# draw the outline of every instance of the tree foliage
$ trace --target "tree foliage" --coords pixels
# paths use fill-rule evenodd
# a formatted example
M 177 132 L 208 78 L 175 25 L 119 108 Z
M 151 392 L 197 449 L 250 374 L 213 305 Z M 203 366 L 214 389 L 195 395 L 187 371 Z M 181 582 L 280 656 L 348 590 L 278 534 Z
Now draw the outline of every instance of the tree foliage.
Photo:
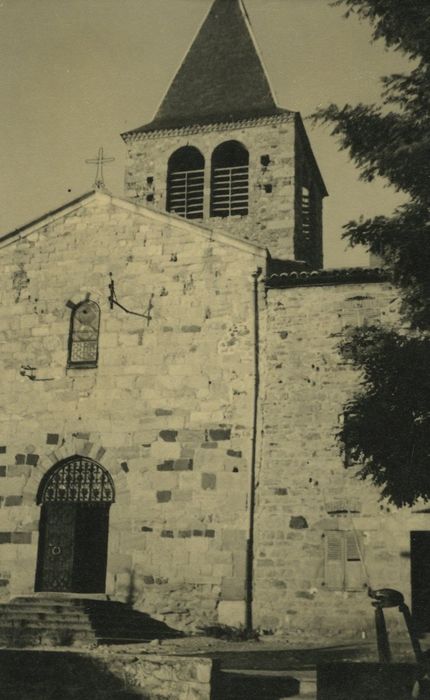
M 390 217 L 382 216 L 346 224 L 344 234 L 352 245 L 363 244 L 383 258 L 401 295 L 402 327 L 397 330 L 380 326 L 354 329 L 343 343 L 340 351 L 362 371 L 363 380 L 360 389 L 346 407 L 346 419 L 339 436 L 343 444 L 347 444 L 362 464 L 359 476 L 370 479 L 381 489 L 381 493 L 397 505 L 414 504 L 419 497 L 430 500 L 430 177 L 430 0 L 337 0 L 333 4 L 346 8 L 346 17 L 352 12 L 371 22 L 374 38 L 384 40 L 387 46 L 402 52 L 414 62 L 409 73 L 392 75 L 382 78 L 381 104 L 377 105 L 330 105 L 316 113 L 315 119 L 331 125 L 332 132 L 359 168 L 361 179 L 370 182 L 377 176 L 385 178 L 392 186 L 408 195 L 408 201 Z
M 430 445 L 429 414 L 430 372 L 422 372 L 430 357 L 430 339 L 421 337 L 411 338 L 401 335 L 394 331 L 375 326 L 356 329 L 352 337 L 345 339 L 341 351 L 362 369 L 365 378 L 361 389 L 346 407 L 346 420 L 341 432 L 342 441 L 351 448 L 351 456 L 363 465 L 359 472 L 361 478 L 370 478 L 381 489 L 381 494 L 399 506 L 413 503 L 420 497 L 427 499 L 430 492 L 430 472 L 429 463 Z

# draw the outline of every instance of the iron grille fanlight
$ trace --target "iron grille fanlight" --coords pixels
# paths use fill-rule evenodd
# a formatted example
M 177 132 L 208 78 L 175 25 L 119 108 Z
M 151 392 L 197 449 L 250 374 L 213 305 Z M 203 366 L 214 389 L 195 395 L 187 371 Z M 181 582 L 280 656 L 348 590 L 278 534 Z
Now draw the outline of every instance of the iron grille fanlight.
M 42 487 L 39 499 L 39 503 L 112 503 L 114 499 L 114 487 L 112 479 L 108 472 L 99 464 L 89 459 L 77 456 L 60 463 L 48 476 Z

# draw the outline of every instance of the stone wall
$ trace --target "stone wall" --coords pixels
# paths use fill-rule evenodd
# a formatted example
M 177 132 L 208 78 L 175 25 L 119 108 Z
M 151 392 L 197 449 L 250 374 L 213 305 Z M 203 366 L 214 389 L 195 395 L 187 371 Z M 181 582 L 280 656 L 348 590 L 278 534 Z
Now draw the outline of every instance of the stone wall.
M 365 283 L 268 290 L 267 377 L 262 409 L 264 426 L 263 465 L 258 475 L 255 559 L 254 617 L 256 625 L 264 629 L 312 633 L 321 641 L 321 634 L 359 638 L 373 633 L 373 612 L 365 586 L 398 588 L 409 598 L 409 530 L 429 529 L 428 516 L 412 514 L 408 509 L 399 512 L 384 501 L 380 503 L 378 493 L 372 486 L 355 478 L 356 467 L 345 468 L 336 436 L 340 423 L 343 405 L 358 385 L 359 376 L 349 363 L 341 359 L 337 347 L 346 326 L 381 321 L 389 324 L 397 321 L 396 291 L 385 283 Z M 348 571 L 339 587 L 334 586 L 327 569 L 336 553 L 332 548 L 339 537 L 354 550 L 356 531 L 368 575 L 358 562 L 347 562 Z M 389 625 L 400 623 L 399 615 L 395 610 Z
M 126 195 L 139 202 L 150 203 L 156 208 L 164 211 L 166 207 L 166 189 L 168 160 L 171 154 L 182 146 L 193 146 L 199 149 L 205 158 L 205 185 L 204 220 L 241 239 L 251 241 L 268 248 L 273 257 L 294 259 L 296 255 L 295 247 L 301 243 L 295 237 L 295 210 L 297 206 L 296 177 L 296 157 L 303 162 L 309 158 L 302 146 L 296 151 L 296 129 L 294 113 L 287 113 L 281 118 L 264 119 L 249 123 L 190 128 L 181 130 L 140 134 L 128 139 L 128 155 L 125 180 Z M 210 218 L 210 178 L 212 153 L 218 145 L 229 140 L 237 140 L 249 150 L 249 216 L 236 216 L 225 218 Z M 313 253 L 312 263 L 321 259 L 321 241 L 319 237 L 317 254 Z M 269 158 L 265 165 L 264 156 Z M 314 168 L 309 161 L 309 169 Z
M 113 659 L 109 665 L 109 670 L 119 677 L 127 678 L 127 687 L 142 690 L 148 700 L 161 700 L 162 698 L 180 700 L 215 700 L 218 681 L 218 671 L 216 662 L 203 657 L 199 658 L 146 654 L 132 656 Z
M 99 650 L 87 653 L 60 651 L 0 650 L 0 680 L 3 697 L 19 700 L 38 700 L 55 697 L 79 698 L 86 700 L 101 698 L 105 700 L 122 700 L 126 698 L 140 700 L 214 700 L 225 696 L 218 694 L 219 674 L 218 663 L 205 657 L 196 658 L 139 653 L 124 653 L 117 650 Z
M 103 465 L 115 480 L 116 500 L 110 511 L 107 592 L 120 600 L 132 599 L 136 606 L 165 619 L 172 627 L 213 622 L 223 601 L 235 601 L 243 614 L 247 528 L 247 494 L 253 420 L 254 362 L 254 273 L 266 260 L 258 248 L 217 235 L 190 223 L 97 194 L 5 242 L 1 252 L 3 280 L 0 296 L 0 365 L 4 411 L 0 418 L 0 591 L 3 598 L 34 591 L 40 509 L 35 500 L 41 478 L 57 461 L 76 454 L 90 457 Z M 67 350 L 71 307 L 87 297 L 99 303 L 101 314 L 98 368 L 67 369 Z M 151 315 L 149 321 L 108 303 L 108 284 L 113 278 L 118 301 L 130 311 Z

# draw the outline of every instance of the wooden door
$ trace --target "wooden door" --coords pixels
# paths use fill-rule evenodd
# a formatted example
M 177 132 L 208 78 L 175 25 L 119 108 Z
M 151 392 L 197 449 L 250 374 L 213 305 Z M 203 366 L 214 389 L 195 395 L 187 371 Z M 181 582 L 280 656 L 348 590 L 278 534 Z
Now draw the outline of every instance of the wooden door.
M 110 504 L 114 501 L 114 484 L 108 472 L 100 465 L 85 457 L 76 455 L 62 461 L 53 467 L 43 478 L 39 487 L 38 500 L 42 507 L 39 534 L 38 566 L 36 576 L 36 591 L 89 593 L 105 592 L 109 515 Z
M 107 561 L 109 511 L 109 504 L 86 505 L 78 503 L 75 533 L 74 559 L 73 574 L 73 591 L 84 593 L 103 593 L 105 588 Z
M 40 533 L 39 558 L 36 586 L 36 591 L 88 593 L 101 593 L 105 591 L 107 560 L 109 504 L 102 504 L 97 506 L 63 503 L 65 504 L 50 503 L 43 506 Z
M 76 504 L 70 503 L 46 503 L 42 508 L 40 533 L 39 556 L 36 590 L 41 591 L 68 592 L 72 590 L 75 535 Z
M 430 632 L 430 532 L 426 531 L 413 531 L 411 534 L 411 585 L 412 613 L 416 627 L 422 632 Z

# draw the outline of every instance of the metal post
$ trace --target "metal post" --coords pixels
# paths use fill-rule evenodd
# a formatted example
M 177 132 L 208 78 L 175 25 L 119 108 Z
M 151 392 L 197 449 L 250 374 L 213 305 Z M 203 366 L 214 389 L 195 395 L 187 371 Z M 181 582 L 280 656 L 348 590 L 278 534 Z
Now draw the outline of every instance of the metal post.
M 383 663 L 390 663 L 392 659 L 385 619 L 382 606 L 375 604 L 375 621 L 379 662 Z
M 409 608 L 406 604 L 399 605 L 399 610 L 403 615 L 410 639 L 417 663 L 421 665 L 425 663 L 426 660 L 421 648 L 417 633 L 414 626 L 413 621 Z

